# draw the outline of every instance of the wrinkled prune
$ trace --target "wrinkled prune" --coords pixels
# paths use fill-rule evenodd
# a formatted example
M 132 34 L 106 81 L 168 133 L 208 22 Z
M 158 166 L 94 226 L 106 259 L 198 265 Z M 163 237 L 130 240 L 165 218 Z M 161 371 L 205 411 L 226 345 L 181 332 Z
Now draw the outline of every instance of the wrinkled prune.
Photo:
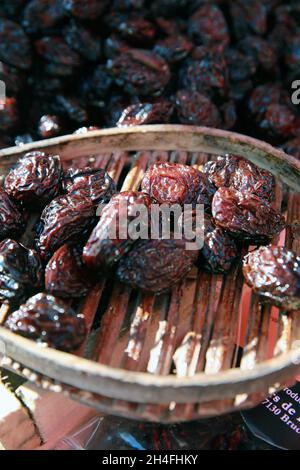
M 170 36 L 165 39 L 158 41 L 154 47 L 154 51 L 166 60 L 169 64 L 175 64 L 181 61 L 187 57 L 190 53 L 193 48 L 193 44 L 184 36 L 180 35 L 173 35 L 175 36 Z
M 65 15 L 65 10 L 63 9 L 61 0 L 31 0 L 26 6 L 24 10 L 23 19 L 23 25 L 28 32 L 32 33 L 49 28 L 53 26 L 59 22 Z
M 26 34 L 20 26 L 16 23 L 12 21 L 2 18 L 0 18 L 0 59 L 9 64 L 22 69 L 29 69 L 31 65 L 32 60 L 31 55 L 31 51 L 30 42 Z
M 224 157 L 218 157 L 217 160 L 209 161 L 204 167 L 204 172 L 207 176 L 214 184 L 217 188 L 224 187 L 232 187 L 240 192 L 248 191 L 255 194 L 261 198 L 272 201 L 274 197 L 275 184 L 275 180 L 272 174 L 265 170 L 261 169 L 251 162 L 241 157 L 233 155 L 227 155 Z
M 188 22 L 188 31 L 189 37 L 197 43 L 210 46 L 216 44 L 220 44 L 224 47 L 228 44 L 230 39 L 227 25 L 223 13 L 217 5 L 213 5 L 205 4 L 198 9 L 191 17 Z
M 45 272 L 45 285 L 46 291 L 56 296 L 64 298 L 74 298 L 81 297 L 87 294 L 93 284 L 90 273 L 82 261 L 82 249 L 79 245 L 69 244 L 65 244 L 57 250 L 47 264 Z
M 179 282 L 184 279 L 192 268 L 197 256 L 196 252 L 186 250 L 186 248 L 184 240 L 177 240 L 169 239 L 167 240 L 141 240 L 137 241 L 129 253 L 121 259 L 117 271 L 117 276 L 120 281 L 130 285 L 131 287 L 150 292 L 160 293 L 168 290 L 172 288 Z
M 43 274 L 41 261 L 37 253 L 33 250 L 25 248 L 24 246 L 11 239 L 5 239 L 0 244 L 0 301 L 15 302 L 22 301 L 29 295 L 36 291 L 41 287 Z
M 67 195 L 65 196 L 59 196 L 52 200 L 44 209 L 41 216 L 41 229 L 38 234 L 37 246 L 43 259 L 47 259 L 61 246 L 66 242 L 79 239 L 82 240 L 87 236 L 95 221 L 95 207 L 90 200 Z
M 80 59 L 79 55 L 66 44 L 61 37 L 57 36 L 48 36 L 43 38 L 36 41 L 35 45 L 37 53 L 50 62 L 53 62 L 65 66 L 69 66 L 76 67 L 80 65 Z
M 1 240 L 7 237 L 12 236 L 16 236 L 23 232 L 25 228 L 25 223 L 24 218 L 22 214 L 16 205 L 5 190 L 0 186 L 0 223 L 1 221 L 0 230 L 0 238 Z
M 281 84 L 276 82 L 274 83 L 268 83 L 259 86 L 254 89 L 249 99 L 248 105 L 250 112 L 260 120 L 262 119 L 266 111 L 270 105 L 280 103 L 285 104 L 289 102 L 289 97 L 286 93 Z
M 6 132 L 11 130 L 15 127 L 16 127 L 19 122 L 19 113 L 17 100 L 14 98 L 7 97 L 5 100 L 4 109 L 0 109 L 0 130 Z
M 5 179 L 4 186 L 8 194 L 12 196 L 13 198 L 26 204 L 34 203 L 39 205 L 43 205 L 55 197 L 59 193 L 61 185 L 62 168 L 60 159 L 58 155 L 48 155 L 39 151 L 26 154 L 8 174 Z
M 284 247 L 280 247 L 264 246 L 255 251 L 250 253 L 244 258 L 243 271 L 247 284 L 257 293 L 261 295 L 264 299 L 278 306 L 284 310 L 295 310 L 300 308 L 300 258 L 295 254 Z
M 179 90 L 176 95 L 176 108 L 178 116 L 180 122 L 184 124 L 198 125 L 210 127 L 219 127 L 221 123 L 221 118 L 218 109 L 209 97 L 196 91 L 184 90 Z
M 170 71 L 167 63 L 161 56 L 149 51 L 136 49 L 132 49 L 108 62 L 112 74 L 117 84 L 125 89 L 129 94 L 145 96 L 146 95 L 150 95 L 154 96 L 159 95 L 163 92 L 170 79 Z
M 16 311 L 9 315 L 4 325 L 13 332 L 51 347 L 64 351 L 73 351 L 77 349 L 83 341 L 85 337 L 86 331 L 83 315 L 77 313 L 60 299 L 48 294 L 43 293 L 39 293 L 29 299 Z
M 287 139 L 292 137 L 296 135 L 299 125 L 299 118 L 296 113 L 292 109 L 285 105 L 277 104 L 271 104 L 267 109 L 264 118 L 260 123 L 260 128 L 262 129 L 271 136 L 284 138 Z
M 266 70 L 273 70 L 276 68 L 277 58 L 275 53 L 273 49 L 269 43 L 265 40 L 259 37 L 256 37 L 251 35 L 244 38 L 238 43 L 238 47 L 246 56 L 250 56 L 255 62 L 261 66 Z
M 168 123 L 173 112 L 173 104 L 169 101 L 164 99 L 153 103 L 138 103 L 127 107 L 123 112 L 116 124 L 116 126 L 120 127 L 127 126 L 133 126 L 145 124 L 158 123 Z
M 146 220 L 141 221 L 140 232 L 147 230 L 148 235 L 148 225 L 149 227 L 148 212 L 151 202 L 149 197 L 145 194 L 132 191 L 126 191 L 113 196 L 109 203 L 105 207 L 102 212 L 100 219 L 97 225 L 94 229 L 83 251 L 83 259 L 88 267 L 102 271 L 106 268 L 112 268 L 119 260 L 130 248 L 135 241 L 130 235 L 128 231 L 130 222 L 137 216 L 136 211 L 140 205 L 147 211 Z
M 151 45 L 155 37 L 156 29 L 154 25 L 149 21 L 141 17 L 131 17 L 119 16 L 114 18 L 110 21 L 113 30 L 117 31 L 118 34 L 129 43 L 133 44 L 135 46 L 139 45 L 144 46 Z
M 143 178 L 141 186 L 143 191 L 148 194 L 151 200 L 161 204 L 165 203 L 172 204 L 178 204 L 182 205 L 195 203 L 200 204 L 204 204 L 205 208 L 209 209 L 213 196 L 216 190 L 214 186 L 203 173 L 192 167 L 181 164 L 165 162 L 159 162 L 152 165 L 148 170 Z
M 226 230 L 233 236 L 257 243 L 264 243 L 271 239 L 274 235 L 279 234 L 285 225 L 285 219 L 281 214 L 271 207 L 268 202 L 254 194 L 249 192 L 240 192 L 232 188 L 223 188 L 218 189 L 213 198 L 212 205 L 212 214 L 216 225 Z
M 63 31 L 63 35 L 65 40 L 69 47 L 77 52 L 83 57 L 91 61 L 95 61 L 99 59 L 101 55 L 102 48 L 101 41 L 99 37 L 93 35 L 89 30 L 78 24 L 74 21 L 72 21 L 64 27 Z
M 38 127 L 38 132 L 41 137 L 46 139 L 49 138 L 53 137 L 59 134 L 61 131 L 60 121 L 58 117 L 54 115 L 43 115 L 40 119 Z
M 116 185 L 109 175 L 102 168 L 94 168 L 86 167 L 84 168 L 69 168 L 64 177 L 65 188 L 69 195 L 89 199 L 92 203 L 96 204 L 108 202 L 112 196 L 116 191 Z
M 82 19 L 93 20 L 101 15 L 107 6 L 109 2 L 106 0 L 90 0 L 86 1 L 78 0 L 62 0 L 64 8 L 70 13 L 74 16 Z

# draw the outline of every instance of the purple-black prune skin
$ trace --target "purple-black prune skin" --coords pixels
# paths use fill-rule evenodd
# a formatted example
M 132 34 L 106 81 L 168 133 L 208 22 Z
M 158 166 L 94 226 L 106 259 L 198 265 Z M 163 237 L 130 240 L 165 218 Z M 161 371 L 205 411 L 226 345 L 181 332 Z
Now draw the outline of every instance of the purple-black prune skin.
M 64 176 L 64 188 L 69 195 L 90 199 L 93 204 L 105 203 L 109 201 L 112 196 L 116 193 L 116 187 L 115 183 L 105 170 L 98 168 L 85 167 L 83 168 L 69 168 Z
M 4 189 L 0 186 L 0 240 L 9 237 L 14 237 L 20 235 L 25 229 L 25 220 L 23 215 L 21 211 L 16 204 Z

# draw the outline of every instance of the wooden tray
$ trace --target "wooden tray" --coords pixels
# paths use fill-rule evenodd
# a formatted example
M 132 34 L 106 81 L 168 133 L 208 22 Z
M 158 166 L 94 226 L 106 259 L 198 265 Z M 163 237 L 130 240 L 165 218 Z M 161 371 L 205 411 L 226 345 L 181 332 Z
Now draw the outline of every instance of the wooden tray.
M 288 316 L 282 315 L 276 308 L 260 304 L 259 299 L 244 285 L 240 265 L 226 276 L 212 275 L 195 271 L 169 294 L 157 296 L 141 295 L 118 283 L 101 279 L 78 308 L 84 313 L 90 334 L 83 348 L 75 354 L 68 354 L 40 346 L 5 329 L 0 326 L 0 350 L 5 349 L 4 365 L 42 387 L 65 394 L 101 411 L 135 418 L 166 422 L 190 420 L 252 406 L 257 403 L 271 390 L 293 382 L 300 369 L 300 312 L 294 312 Z M 241 155 L 273 173 L 277 177 L 276 206 L 281 206 L 282 186 L 288 198 L 287 220 L 290 226 L 276 243 L 280 242 L 300 253 L 300 196 L 300 162 L 265 143 L 239 134 L 206 128 L 176 125 L 156 125 L 88 132 L 83 135 L 70 135 L 7 149 L 0 151 L 3 176 L 24 152 L 40 149 L 60 154 L 65 166 L 88 164 L 105 168 L 123 190 L 138 189 L 147 166 L 157 160 L 168 160 L 190 164 L 200 168 L 213 155 L 232 153 Z M 3 320 L 7 312 L 3 306 L 0 312 Z

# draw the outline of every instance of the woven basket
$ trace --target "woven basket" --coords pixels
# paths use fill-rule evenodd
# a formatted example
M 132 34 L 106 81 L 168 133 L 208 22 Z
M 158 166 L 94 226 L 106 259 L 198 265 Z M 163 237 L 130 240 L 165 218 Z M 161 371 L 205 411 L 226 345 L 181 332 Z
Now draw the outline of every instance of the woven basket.
M 144 295 L 116 282 L 101 279 L 80 304 L 79 309 L 85 316 L 89 334 L 84 346 L 74 355 L 43 347 L 0 327 L 1 350 L 5 346 L 4 366 L 13 370 L 44 388 L 63 393 L 105 412 L 140 419 L 165 422 L 183 421 L 210 416 L 252 406 L 257 403 L 269 392 L 293 381 L 300 370 L 300 312 L 283 315 L 275 308 L 262 303 L 244 284 L 240 264 L 226 276 L 209 274 L 195 271 L 170 293 L 157 296 Z M 289 225 L 280 241 L 300 254 L 300 233 L 297 229 L 300 217 L 300 162 L 265 143 L 242 135 L 214 129 L 176 125 L 156 125 L 88 132 L 83 135 L 70 135 L 7 149 L 0 151 L 3 176 L 24 152 L 40 149 L 60 155 L 65 167 L 72 165 L 84 166 L 88 164 L 105 168 L 123 190 L 138 189 L 147 166 L 157 160 L 167 160 L 189 164 L 199 168 L 213 155 L 232 153 L 241 155 L 276 175 L 276 205 L 280 207 L 283 189 L 288 200 L 286 217 Z M 2 305 L 0 318 L 3 322 L 8 310 Z

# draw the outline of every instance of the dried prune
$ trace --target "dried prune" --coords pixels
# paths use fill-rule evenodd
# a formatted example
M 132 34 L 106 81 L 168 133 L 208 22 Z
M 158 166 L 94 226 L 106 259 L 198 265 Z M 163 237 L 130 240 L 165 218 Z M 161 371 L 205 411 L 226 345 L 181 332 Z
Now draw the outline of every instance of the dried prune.
M 186 250 L 185 241 L 181 240 L 167 239 L 169 240 L 141 240 L 137 241 L 129 253 L 120 260 L 117 272 L 118 279 L 134 288 L 149 292 L 161 293 L 172 288 L 179 282 L 184 279 L 192 268 L 198 254 L 193 251 Z
M 57 24 L 64 17 L 66 13 L 62 6 L 61 0 L 31 0 L 26 6 L 24 10 L 22 23 L 26 30 L 31 33 L 36 33 L 37 31 L 46 29 L 51 27 Z
M 225 51 L 225 56 L 228 68 L 230 80 L 235 83 L 251 78 L 255 73 L 257 69 L 257 62 L 253 56 L 242 52 L 236 48 L 232 47 L 228 47 Z
M 149 223 L 148 216 L 148 212 L 151 202 L 149 196 L 145 194 L 132 191 L 126 191 L 113 196 L 110 201 L 103 210 L 99 221 L 88 240 L 83 252 L 83 259 L 87 266 L 101 271 L 116 265 L 119 260 L 130 248 L 135 241 L 131 236 L 129 231 L 129 224 L 137 216 L 136 212 L 140 205 L 147 211 L 147 217 L 141 221 L 140 232 L 147 230 L 147 236 Z
M 0 300 L 12 303 L 24 300 L 25 297 L 40 289 L 43 275 L 42 266 L 39 256 L 34 250 L 28 249 L 19 243 L 11 239 L 5 239 L 0 244 Z
M 64 8 L 70 13 L 74 16 L 82 19 L 93 20 L 101 15 L 107 6 L 109 2 L 106 0 L 90 0 L 86 1 L 78 0 L 62 0 Z
M 268 83 L 259 86 L 254 89 L 249 99 L 248 106 L 251 113 L 252 114 L 257 117 L 258 121 L 262 119 L 267 110 L 270 105 L 275 104 L 287 104 L 289 101 L 289 96 L 285 91 L 280 83 L 274 82 L 276 83 Z
M 116 126 L 120 127 L 127 126 L 133 126 L 145 124 L 158 123 L 168 123 L 173 112 L 174 107 L 172 103 L 165 99 L 163 99 L 153 103 L 138 103 L 127 107 L 123 112 L 116 124 Z
M 51 62 L 65 66 L 69 66 L 76 67 L 80 65 L 80 58 L 76 51 L 72 50 L 63 40 L 60 36 L 47 36 L 40 39 L 35 42 L 36 51 L 40 55 L 45 59 Z
M 44 209 L 41 216 L 41 226 L 38 235 L 37 245 L 43 259 L 49 259 L 52 254 L 61 246 L 68 241 L 80 239 L 81 240 L 85 239 L 95 222 L 95 207 L 90 200 L 81 198 L 74 196 L 65 195 L 54 198 Z
M 19 113 L 17 100 L 15 98 L 7 97 L 5 100 L 4 109 L 0 109 L 0 130 L 6 132 L 11 130 L 15 127 L 16 127 L 19 122 Z
M 170 36 L 157 42 L 154 48 L 154 51 L 166 60 L 169 64 L 175 64 L 181 61 L 187 57 L 190 53 L 193 48 L 193 44 L 184 36 L 180 35 L 173 35 L 175 36 Z
M 232 236 L 251 241 L 254 243 L 264 243 L 271 239 L 274 235 L 279 234 L 285 225 L 285 219 L 281 214 L 271 207 L 268 202 L 254 194 L 249 192 L 240 192 L 232 188 L 227 188 L 223 187 L 218 189 L 213 198 L 212 205 L 212 214 L 216 225 L 228 231 Z
M 5 327 L 20 335 L 63 351 L 73 351 L 77 349 L 84 340 L 86 332 L 85 324 L 83 315 L 77 313 L 63 301 L 51 295 L 44 293 L 39 293 L 29 299 L 16 311 L 9 315 L 5 323 Z
M 5 179 L 4 186 L 8 194 L 12 196 L 13 198 L 26 204 L 34 203 L 40 205 L 44 204 L 55 197 L 59 193 L 61 185 L 62 168 L 60 159 L 58 155 L 50 155 L 38 151 L 25 154 L 8 174 Z
M 257 293 L 261 295 L 263 299 L 272 303 L 278 306 L 284 310 L 295 310 L 300 308 L 300 258 L 294 253 L 283 247 L 264 246 L 250 253 L 244 258 L 243 271 L 247 284 Z
M 294 110 L 289 107 L 285 105 L 277 104 L 271 104 L 267 109 L 263 120 L 260 122 L 259 127 L 265 131 L 269 136 L 280 137 L 286 139 L 291 138 L 296 135 L 299 125 L 299 118 Z
M 101 42 L 100 38 L 92 34 L 89 29 L 85 28 L 81 25 L 78 24 L 74 21 L 72 21 L 66 25 L 63 30 L 63 35 L 65 40 L 69 47 L 73 49 L 77 52 L 83 57 L 91 61 L 95 61 L 100 58 L 102 49 Z
M 268 10 L 263 2 L 256 0 L 239 0 L 229 3 L 231 16 L 233 23 L 233 28 L 237 37 L 244 37 L 248 33 L 253 32 L 256 34 L 262 35 L 266 32 L 267 26 L 267 16 Z
M 79 245 L 71 244 L 63 244 L 54 254 L 47 264 L 45 272 L 45 285 L 46 291 L 56 296 L 64 298 L 74 298 L 81 297 L 87 294 L 93 284 L 93 282 L 89 272 L 82 260 L 82 249 Z
M 130 50 L 108 62 L 109 67 L 116 83 L 120 86 L 123 87 L 126 92 L 133 95 L 150 95 L 154 96 L 159 95 L 163 92 L 170 79 L 170 70 L 166 61 L 158 55 L 150 51 L 137 49 L 130 49 Z
M 141 17 L 127 17 L 122 15 L 111 19 L 110 22 L 113 29 L 119 33 L 119 35 L 129 43 L 133 44 L 135 46 L 144 46 L 151 45 L 155 37 L 156 29 L 154 25 L 149 21 Z
M 15 203 L 4 189 L 0 186 L 0 220 L 1 224 L 0 229 L 0 238 L 1 240 L 7 237 L 12 236 L 16 236 L 23 232 L 25 228 L 25 223 L 24 218 L 21 212 Z
M 112 196 L 116 191 L 116 185 L 109 175 L 102 168 L 94 168 L 86 167 L 84 168 L 69 168 L 64 177 L 64 186 L 69 195 L 89 199 L 92 203 L 96 204 L 108 202 Z
M 274 197 L 275 184 L 275 180 L 272 174 L 265 170 L 261 169 L 251 162 L 241 157 L 233 155 L 227 155 L 224 157 L 219 157 L 215 160 L 209 161 L 204 167 L 204 172 L 207 176 L 214 184 L 217 188 L 224 187 L 232 187 L 240 192 L 248 191 L 255 194 L 261 198 L 272 201 Z
M 9 64 L 22 69 L 29 69 L 32 61 L 31 52 L 30 42 L 26 34 L 20 26 L 16 23 L 8 19 L 0 18 L 0 59 Z
M 148 170 L 143 178 L 141 186 L 143 191 L 148 194 L 152 201 L 159 203 L 178 204 L 204 204 L 205 208 L 209 209 L 214 194 L 216 189 L 204 174 L 196 169 L 187 165 L 165 162 L 159 162 L 152 165 Z
M 176 95 L 176 108 L 178 116 L 180 122 L 184 124 L 198 125 L 210 127 L 219 127 L 221 123 L 221 118 L 218 109 L 210 98 L 202 93 L 196 91 L 184 90 L 179 90 Z
M 265 40 L 259 37 L 250 35 L 244 38 L 238 43 L 238 47 L 246 56 L 250 56 L 257 64 L 261 66 L 266 70 L 273 70 L 276 68 L 277 60 L 276 54 L 270 44 Z
M 61 132 L 61 128 L 60 121 L 58 117 L 54 115 L 43 115 L 40 119 L 38 127 L 38 131 L 39 135 L 43 138 L 49 138 L 53 137 L 57 135 Z
M 217 5 L 205 4 L 198 9 L 190 18 L 188 22 L 188 33 L 190 38 L 198 44 L 201 44 L 210 46 L 216 44 L 220 44 L 224 46 L 228 44 L 230 39 L 227 24 L 221 9 Z

